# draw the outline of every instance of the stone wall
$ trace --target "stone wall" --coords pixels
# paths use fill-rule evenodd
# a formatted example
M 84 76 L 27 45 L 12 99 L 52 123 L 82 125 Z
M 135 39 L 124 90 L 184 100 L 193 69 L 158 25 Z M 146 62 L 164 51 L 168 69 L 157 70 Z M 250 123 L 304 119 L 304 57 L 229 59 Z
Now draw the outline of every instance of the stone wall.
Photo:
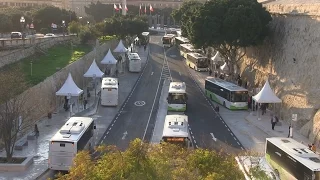
M 320 81 L 318 77 L 320 77 L 320 26 L 320 16 L 314 16 L 282 14 L 273 14 L 273 20 L 270 25 L 271 35 L 265 41 L 263 45 L 253 48 L 247 48 L 247 55 L 240 64 L 240 68 L 242 73 L 242 77 L 246 79 L 252 87 L 262 87 L 266 79 L 269 78 L 269 82 L 276 93 L 283 101 L 280 112 L 278 112 L 283 120 L 290 121 L 293 113 L 298 115 L 298 121 L 293 125 L 306 137 L 313 141 L 320 131 L 320 103 L 318 99 L 320 96 Z
M 34 107 L 35 109 L 31 116 L 35 119 L 39 119 L 42 117 L 46 116 L 48 112 L 53 112 L 57 110 L 56 108 L 62 104 L 64 97 L 60 97 L 55 95 L 55 94 L 61 87 L 67 78 L 69 72 L 71 73 L 74 80 L 78 87 L 82 89 L 88 84 L 89 78 L 84 79 L 83 75 L 88 69 L 94 59 L 96 59 L 98 66 L 100 66 L 100 69 L 103 69 L 100 63 L 99 63 L 103 58 L 109 48 L 114 49 L 119 41 L 113 40 L 108 42 L 97 47 L 97 52 L 93 51 L 84 56 L 78 60 L 60 70 L 53 75 L 47 78 L 42 82 L 35 86 L 29 89 L 25 92 L 20 95 L 20 97 L 24 97 L 28 96 L 28 100 L 26 105 L 30 107 Z

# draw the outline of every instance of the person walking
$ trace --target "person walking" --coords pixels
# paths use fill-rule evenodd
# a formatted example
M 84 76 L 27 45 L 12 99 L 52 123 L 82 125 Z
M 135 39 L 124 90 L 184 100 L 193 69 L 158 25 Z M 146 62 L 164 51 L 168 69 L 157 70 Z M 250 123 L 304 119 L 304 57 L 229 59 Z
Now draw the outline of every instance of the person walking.
M 39 136 L 39 132 L 37 124 L 35 124 L 34 129 L 35 136 L 38 137 Z
M 316 147 L 314 143 L 311 145 L 311 152 L 312 150 L 315 154 L 316 152 Z
M 212 70 L 210 68 L 209 70 L 209 76 L 213 75 L 212 74 Z
M 84 103 L 83 101 L 84 109 L 86 109 L 86 106 L 88 102 L 86 98 L 84 98 Z
M 144 45 L 144 51 L 146 51 L 146 45 Z
M 274 129 L 274 128 L 276 124 L 277 120 L 276 120 L 275 116 L 272 115 L 271 119 L 272 129 L 273 131 Z

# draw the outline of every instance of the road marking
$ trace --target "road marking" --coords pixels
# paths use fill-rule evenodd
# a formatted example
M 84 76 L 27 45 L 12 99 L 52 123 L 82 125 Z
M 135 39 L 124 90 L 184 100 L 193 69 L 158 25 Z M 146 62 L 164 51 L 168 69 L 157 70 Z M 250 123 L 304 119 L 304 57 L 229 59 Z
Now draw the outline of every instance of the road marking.
M 230 132 L 230 131 L 229 127 L 227 130 Z
M 239 144 L 241 143 L 237 142 L 238 145 L 241 145 Z
M 192 136 L 193 139 L 196 139 L 194 138 L 196 137 Z
M 238 140 L 234 137 L 233 136 L 234 140 Z
M 193 134 L 190 130 L 191 136 Z
M 224 123 L 226 122 L 222 121 L 223 124 L 226 124 Z
M 118 117 L 118 115 L 116 118 L 117 121 Z
M 127 131 L 123 133 L 122 141 L 123 140 L 124 140 L 128 133 Z
M 195 139 L 194 140 L 195 145 L 197 143 Z
M 211 135 L 213 140 L 216 141 L 217 141 L 217 140 L 212 132 L 211 134 L 210 132 L 210 136 Z
M 150 74 L 153 75 L 155 73 L 153 72 Z
M 104 136 L 103 140 L 105 140 L 106 136 Z
M 113 127 L 114 126 L 114 122 L 111 126 Z
M 198 148 L 198 145 L 196 145 L 196 148 Z
M 227 125 L 224 126 L 227 127 Z
M 117 120 L 115 118 L 114 122 L 115 124 Z
M 111 128 L 111 126 L 109 129 L 110 132 Z
M 229 133 L 233 136 L 235 135 L 233 133 Z
M 245 150 L 243 149 L 245 148 L 241 147 L 242 150 Z
M 107 134 L 109 134 L 109 131 L 107 131 Z
M 146 104 L 145 101 L 137 101 L 133 104 L 136 106 L 144 106 Z

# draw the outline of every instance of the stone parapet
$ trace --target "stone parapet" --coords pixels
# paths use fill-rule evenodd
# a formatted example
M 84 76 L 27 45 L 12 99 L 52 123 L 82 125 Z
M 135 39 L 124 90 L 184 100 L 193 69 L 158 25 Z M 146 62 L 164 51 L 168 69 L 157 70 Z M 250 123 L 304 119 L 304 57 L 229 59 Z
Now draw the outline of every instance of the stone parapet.
M 266 9 L 271 13 L 275 14 L 279 14 L 298 15 L 317 16 L 320 16 L 320 2 L 317 0 L 272 0 L 274 1 L 269 1 L 261 2 Z

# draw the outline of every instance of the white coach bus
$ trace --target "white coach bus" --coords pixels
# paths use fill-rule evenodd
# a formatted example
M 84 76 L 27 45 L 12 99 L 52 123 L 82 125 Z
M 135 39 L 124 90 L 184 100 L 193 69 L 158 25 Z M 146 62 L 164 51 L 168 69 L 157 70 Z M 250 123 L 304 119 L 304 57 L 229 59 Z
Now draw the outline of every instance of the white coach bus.
M 192 52 L 196 53 L 200 53 L 203 51 L 200 49 L 195 49 L 193 45 L 191 44 L 180 44 L 180 49 L 179 47 L 180 53 L 180 55 L 184 58 L 186 59 L 187 57 L 187 53 L 194 53 Z
M 73 160 L 77 153 L 82 150 L 89 150 L 93 148 L 94 144 L 93 138 L 94 132 L 95 127 L 93 118 L 88 117 L 71 117 L 61 128 L 51 139 L 49 143 L 49 147 L 48 168 L 54 170 L 67 171 L 71 168 L 73 164 Z
M 141 68 L 142 64 L 141 66 L 141 60 L 138 54 L 139 53 L 130 53 L 128 56 L 128 63 L 129 63 L 128 67 L 130 72 L 141 72 L 142 66 Z
M 167 34 L 162 37 L 163 47 L 165 47 L 169 48 L 173 46 L 175 41 L 175 35 L 173 34 Z
M 291 138 L 275 137 L 270 138 L 266 138 L 265 156 L 267 161 L 271 165 L 275 172 L 279 175 L 280 179 L 287 180 L 295 180 L 293 179 L 302 180 L 320 180 L 320 156 L 309 149 L 306 145 L 302 144 Z
M 107 77 L 106 77 L 102 79 L 101 90 L 101 105 L 104 106 L 117 106 L 118 104 L 118 84 L 119 86 L 118 80 L 117 78 Z
M 203 54 L 195 53 L 187 53 L 186 62 L 187 66 L 189 66 L 189 67 L 194 69 L 196 71 L 208 71 L 209 63 L 208 64 L 208 59 L 207 57 L 202 55 Z
M 187 107 L 187 97 L 186 86 L 185 82 L 171 82 L 169 87 L 168 98 L 167 96 L 168 107 L 168 111 L 177 111 L 182 112 L 186 111 Z
M 162 141 L 165 142 L 170 143 L 181 146 L 187 148 L 191 148 L 192 144 L 189 132 L 188 125 L 188 116 L 184 115 L 166 115 L 165 120 L 162 137 Z

